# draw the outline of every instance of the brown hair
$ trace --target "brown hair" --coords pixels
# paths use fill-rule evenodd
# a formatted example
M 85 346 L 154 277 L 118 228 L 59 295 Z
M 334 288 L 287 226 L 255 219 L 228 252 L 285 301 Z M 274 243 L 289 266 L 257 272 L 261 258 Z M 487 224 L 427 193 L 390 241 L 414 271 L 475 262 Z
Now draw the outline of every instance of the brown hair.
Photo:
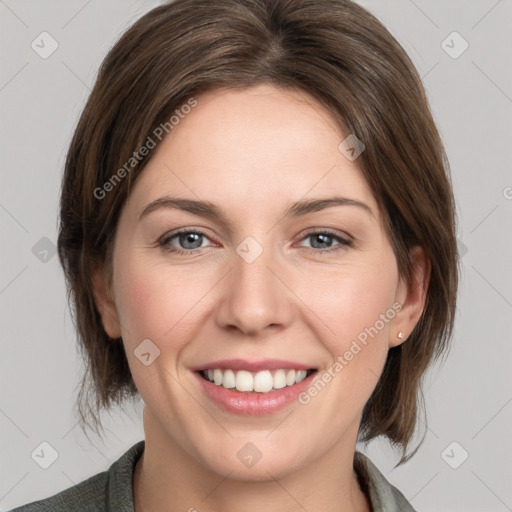
M 62 185 L 58 249 L 72 302 L 80 349 L 86 364 L 77 402 L 82 428 L 90 416 L 96 429 L 99 425 L 98 412 L 137 394 L 121 340 L 112 341 L 105 332 L 94 298 L 91 277 L 93 265 L 105 265 L 107 286 L 111 281 L 112 248 L 119 215 L 134 183 L 152 155 L 132 157 L 159 125 L 167 123 L 175 110 L 193 96 L 216 87 L 245 88 L 264 83 L 309 93 L 329 109 L 346 133 L 353 133 L 367 146 L 357 161 L 382 211 L 401 277 L 411 279 L 410 249 L 417 245 L 424 247 L 432 267 L 423 315 L 405 343 L 390 349 L 383 373 L 363 411 L 360 435 L 364 442 L 383 434 L 395 445 L 402 447 L 402 462 L 408 459 L 407 448 L 415 430 L 419 409 L 423 408 L 422 379 L 429 365 L 446 352 L 453 329 L 458 278 L 458 258 L 455 231 L 455 212 L 447 158 L 419 75 L 402 47 L 373 15 L 350 0 L 177 0 L 151 10 L 128 29 L 106 56 L 70 144 Z M 97 193 L 129 161 L 130 167 L 109 193 Z

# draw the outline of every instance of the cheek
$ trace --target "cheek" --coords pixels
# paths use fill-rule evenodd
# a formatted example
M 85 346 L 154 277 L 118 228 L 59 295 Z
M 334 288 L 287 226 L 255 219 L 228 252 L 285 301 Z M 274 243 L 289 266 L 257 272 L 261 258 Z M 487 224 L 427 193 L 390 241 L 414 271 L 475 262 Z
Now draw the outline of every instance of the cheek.
M 124 332 L 123 340 L 130 345 L 135 345 L 144 339 L 149 338 L 158 346 L 162 348 L 166 340 L 172 340 L 172 347 L 179 349 L 181 339 L 186 339 L 185 330 L 195 324 L 194 320 L 200 312 L 202 299 L 211 287 L 208 276 L 203 272 L 182 267 L 174 267 L 164 264 L 153 264 L 141 256 L 135 255 L 119 260 L 119 272 L 116 288 L 119 292 L 115 299 L 118 304 L 118 311 Z
M 390 252 L 383 251 L 375 259 L 353 262 L 338 270 L 313 281 L 309 281 L 310 285 L 301 292 L 308 297 L 308 305 L 321 320 L 311 321 L 317 325 L 317 336 L 332 357 L 332 362 L 326 372 L 325 379 L 331 383 L 333 406 L 341 399 L 347 408 L 339 412 L 339 422 L 344 421 L 343 416 L 349 410 L 361 410 L 375 387 L 387 357 L 391 322 L 396 313 L 393 307 L 398 279 L 398 273 L 393 253 L 390 248 Z
M 312 308 L 323 321 L 316 323 L 318 327 L 317 336 L 332 357 L 327 367 L 322 369 L 318 377 L 321 382 L 316 381 L 299 398 L 300 403 L 311 406 L 315 416 L 320 417 L 326 411 L 329 418 L 324 420 L 339 427 L 335 431 L 340 431 L 351 421 L 357 421 L 376 386 L 385 363 L 388 351 L 389 327 L 395 312 L 392 307 L 395 288 L 392 271 L 376 282 L 376 274 L 369 273 L 356 275 L 352 273 L 325 282 L 323 286 L 310 287 Z
M 392 264 L 388 266 L 379 264 L 371 266 L 348 267 L 339 272 L 333 273 L 323 279 L 316 280 L 316 284 L 309 281 L 310 285 L 302 291 L 308 299 L 308 303 L 323 321 L 328 330 L 333 336 L 332 340 L 334 344 L 346 342 L 377 323 L 378 331 L 388 331 L 389 322 L 385 322 L 383 327 L 380 315 L 392 316 L 394 311 L 392 307 L 394 300 L 398 278 L 396 267 Z

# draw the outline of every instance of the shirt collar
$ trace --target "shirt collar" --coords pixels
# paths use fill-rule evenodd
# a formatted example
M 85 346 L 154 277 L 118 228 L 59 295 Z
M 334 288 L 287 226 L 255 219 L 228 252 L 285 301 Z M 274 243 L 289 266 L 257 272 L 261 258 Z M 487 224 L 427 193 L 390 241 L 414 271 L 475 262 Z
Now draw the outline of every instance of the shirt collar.
M 356 450 L 354 460 L 354 468 L 363 491 L 367 496 L 370 502 L 372 512 L 416 512 L 400 491 L 390 484 L 369 458 Z M 124 455 L 111 465 L 108 471 L 108 503 L 111 510 L 122 510 L 128 512 L 134 512 L 133 477 L 136 464 L 144 450 L 145 441 L 141 440 L 130 448 Z
M 370 502 L 372 512 L 415 512 L 411 505 L 400 491 L 389 483 L 379 470 L 368 457 L 360 452 L 356 451 L 354 459 L 354 469 L 358 477 L 362 490 L 366 493 L 367 497 Z

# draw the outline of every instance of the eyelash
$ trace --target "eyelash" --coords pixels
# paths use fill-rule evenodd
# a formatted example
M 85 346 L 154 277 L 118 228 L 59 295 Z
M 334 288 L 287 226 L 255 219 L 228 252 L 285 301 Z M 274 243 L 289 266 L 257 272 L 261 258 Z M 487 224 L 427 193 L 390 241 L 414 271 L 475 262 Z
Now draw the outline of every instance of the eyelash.
M 182 249 L 169 245 L 170 240 L 184 234 L 196 234 L 209 239 L 207 235 L 200 230 L 186 228 L 164 236 L 158 243 L 165 251 L 180 255 L 191 255 L 200 251 L 205 248 L 199 248 L 188 250 Z M 322 234 L 334 239 L 339 243 L 333 247 L 326 249 L 305 248 L 317 253 L 329 253 L 338 251 L 353 246 L 353 241 L 342 237 L 326 229 L 317 229 L 307 232 L 300 241 L 307 239 L 312 236 Z

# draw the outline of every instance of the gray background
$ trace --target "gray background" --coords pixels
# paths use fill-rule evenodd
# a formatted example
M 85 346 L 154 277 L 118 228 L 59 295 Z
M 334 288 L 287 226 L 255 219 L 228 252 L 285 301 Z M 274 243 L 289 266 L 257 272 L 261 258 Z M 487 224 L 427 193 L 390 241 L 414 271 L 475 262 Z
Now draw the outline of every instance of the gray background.
M 1 318 L 0 399 L 0 510 L 48 496 L 104 470 L 143 435 L 140 402 L 127 415 L 115 410 L 104 418 L 109 434 L 104 440 L 84 437 L 72 412 L 81 368 L 66 299 L 63 276 L 55 251 L 59 186 L 66 148 L 102 58 L 118 36 L 135 20 L 159 1 L 58 1 L 0 0 L 1 67 L 0 78 L 1 189 L 0 194 L 1 258 L 0 292 Z M 428 429 L 423 447 L 408 464 L 392 470 L 398 458 L 384 440 L 371 443 L 366 451 L 390 481 L 399 488 L 419 511 L 501 512 L 512 509 L 512 343 L 512 275 L 511 271 L 512 162 L 512 0 L 436 1 L 418 0 L 359 1 L 375 14 L 404 46 L 421 73 L 451 164 L 459 218 L 459 239 L 464 258 L 454 345 L 444 366 L 434 368 L 426 382 Z M 30 45 L 45 30 L 60 46 L 45 60 Z M 45 470 L 30 456 L 44 441 L 51 445 L 59 457 Z M 470 45 L 460 56 L 464 44 L 455 31 Z

